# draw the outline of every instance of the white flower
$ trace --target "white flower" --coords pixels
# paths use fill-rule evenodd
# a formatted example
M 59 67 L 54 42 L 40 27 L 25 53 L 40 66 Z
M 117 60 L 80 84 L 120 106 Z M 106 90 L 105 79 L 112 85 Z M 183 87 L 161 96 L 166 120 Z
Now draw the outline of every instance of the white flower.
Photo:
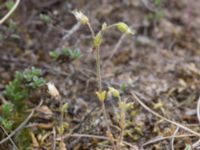
M 53 97 L 56 97 L 60 95 L 57 89 L 53 83 L 49 82 L 47 84 L 48 89 L 48 93 Z
M 76 10 L 71 12 L 73 13 L 73 14 L 76 18 L 81 24 L 87 24 L 89 20 L 87 16 L 82 13 L 82 12 Z

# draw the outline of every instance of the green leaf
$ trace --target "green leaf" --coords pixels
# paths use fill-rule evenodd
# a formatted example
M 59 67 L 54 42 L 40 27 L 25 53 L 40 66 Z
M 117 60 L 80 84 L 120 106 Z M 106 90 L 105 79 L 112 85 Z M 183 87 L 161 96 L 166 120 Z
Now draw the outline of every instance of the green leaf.
M 72 50 L 65 48 L 63 48 L 62 51 L 62 55 L 63 55 L 73 60 L 79 59 L 81 56 L 81 54 L 79 50 Z
M 122 83 L 120 86 L 120 89 L 124 92 L 126 92 L 127 88 L 127 87 L 126 83 Z
M 8 10 L 11 10 L 14 5 L 14 1 L 12 0 L 8 0 L 5 5 Z
M 52 22 L 50 21 L 52 20 L 51 17 L 46 14 L 40 14 L 40 16 L 39 16 L 42 21 L 46 23 Z
M 51 51 L 49 54 L 52 59 L 57 60 L 59 58 L 60 54 L 59 53 L 55 51 Z
M 161 0 L 154 0 L 154 4 L 157 6 L 159 6 L 161 4 Z

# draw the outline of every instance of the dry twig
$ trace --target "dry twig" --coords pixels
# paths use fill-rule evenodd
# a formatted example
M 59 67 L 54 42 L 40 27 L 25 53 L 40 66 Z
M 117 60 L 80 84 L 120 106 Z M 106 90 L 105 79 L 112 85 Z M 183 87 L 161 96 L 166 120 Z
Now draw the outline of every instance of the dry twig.
M 200 96 L 197 103 L 197 117 L 200 124 Z
M 126 36 L 126 34 L 123 34 L 118 41 L 113 50 L 109 57 L 109 59 L 112 59 L 114 55 L 119 48 L 122 42 Z
M 170 123 L 175 125 L 180 128 L 189 132 L 199 137 L 200 137 L 200 133 L 197 132 L 183 125 L 173 121 L 164 117 L 152 110 L 139 99 L 137 95 L 133 92 L 131 92 L 132 97 L 144 108 L 151 113 L 156 116 Z
M 182 135 L 169 136 L 163 137 L 157 137 L 147 142 L 142 145 L 144 147 L 148 145 L 156 143 L 161 141 L 166 140 L 173 138 L 180 138 L 189 137 L 193 137 L 196 135 L 192 134 L 184 134 Z
M 15 150 L 19 150 L 14 142 L 11 137 L 9 139 L 10 141 L 13 145 L 15 149 Z M 6 130 L 5 130 L 3 126 L 0 126 L 0 127 L 6 135 L 7 137 L 8 135 L 8 134 Z
M 81 24 L 78 22 L 68 31 L 68 33 L 64 35 L 62 39 L 64 40 L 68 39 L 71 35 L 79 29 Z
M 53 129 L 53 146 L 52 150 L 55 150 L 56 148 L 56 130 L 54 126 Z
M 171 141 L 171 150 L 174 150 L 174 144 L 175 136 L 178 132 L 179 128 L 178 126 L 175 131 L 172 136 L 173 136 L 172 140 Z
M 16 0 L 15 4 L 14 5 L 10 11 L 0 20 L 0 25 L 4 23 L 2 22 L 5 22 L 16 9 L 18 6 L 20 2 L 20 0 Z

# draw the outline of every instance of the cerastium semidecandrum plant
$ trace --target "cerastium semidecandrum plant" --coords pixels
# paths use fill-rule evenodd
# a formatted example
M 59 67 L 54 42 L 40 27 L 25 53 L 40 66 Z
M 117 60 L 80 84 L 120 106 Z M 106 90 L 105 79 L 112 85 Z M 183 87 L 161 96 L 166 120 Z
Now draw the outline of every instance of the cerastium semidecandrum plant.
M 96 71 L 98 87 L 98 91 L 96 93 L 99 100 L 101 104 L 103 114 L 105 119 L 107 130 L 107 132 L 106 133 L 112 144 L 114 150 L 118 150 L 120 146 L 120 144 L 115 145 L 115 140 L 111 130 L 109 122 L 108 117 L 105 106 L 105 103 L 104 103 L 106 99 L 107 91 L 103 90 L 102 87 L 101 69 L 100 52 L 100 46 L 102 42 L 103 37 L 103 33 L 112 28 L 116 28 L 121 32 L 124 34 L 133 34 L 133 32 L 128 26 L 128 25 L 123 22 L 116 23 L 111 25 L 107 25 L 106 23 L 103 23 L 101 28 L 96 35 L 88 18 L 88 17 L 81 12 L 77 11 L 74 11 L 72 12 L 78 21 L 83 25 L 87 25 L 91 33 L 93 42 L 93 51 L 95 52 L 96 60 Z M 126 103 L 121 101 L 121 98 L 119 93 L 116 89 L 112 88 L 109 88 L 109 92 L 112 93 L 113 96 L 118 98 L 119 101 L 118 106 L 119 104 L 120 114 L 120 122 L 121 133 L 119 138 L 117 141 L 117 143 L 122 143 L 125 125 L 125 119 Z

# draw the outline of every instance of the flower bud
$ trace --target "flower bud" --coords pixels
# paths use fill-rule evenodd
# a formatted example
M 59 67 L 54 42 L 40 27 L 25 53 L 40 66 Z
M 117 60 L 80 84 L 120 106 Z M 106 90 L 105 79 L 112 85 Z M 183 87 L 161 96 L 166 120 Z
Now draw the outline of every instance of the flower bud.
M 130 34 L 134 34 L 134 33 L 128 26 L 128 25 L 123 22 L 119 22 L 119 24 L 118 22 L 116 26 L 119 31 L 123 33 Z
M 109 87 L 109 94 L 110 92 L 112 96 L 118 98 L 120 97 L 120 94 L 118 90 L 112 87 Z
M 98 32 L 94 39 L 93 44 L 94 49 L 95 48 L 99 47 L 102 42 L 102 35 L 100 31 L 99 34 Z
M 81 24 L 85 24 L 84 25 L 88 23 L 89 21 L 88 17 L 81 12 L 76 10 L 72 12 L 76 18 L 78 22 L 79 21 Z
M 107 28 L 107 24 L 104 22 L 102 25 L 101 29 L 102 31 L 106 29 Z
M 60 95 L 57 89 L 54 84 L 49 82 L 48 84 L 47 82 L 48 92 L 52 97 L 56 97 Z
M 96 92 L 96 94 L 100 102 L 104 102 L 106 97 L 106 91 L 99 91 L 101 92 Z

